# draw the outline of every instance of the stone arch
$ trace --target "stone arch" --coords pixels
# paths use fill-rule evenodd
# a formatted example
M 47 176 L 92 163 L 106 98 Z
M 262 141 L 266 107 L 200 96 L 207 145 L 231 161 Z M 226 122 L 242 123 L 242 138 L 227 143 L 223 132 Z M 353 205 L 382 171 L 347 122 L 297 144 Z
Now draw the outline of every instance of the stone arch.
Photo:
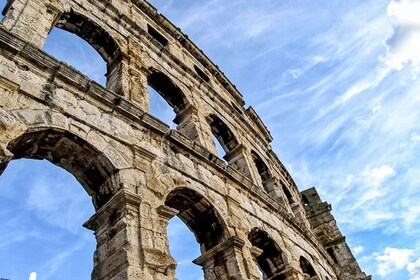
M 112 197 L 114 190 L 113 180 L 117 170 L 108 158 L 85 140 L 74 134 L 63 130 L 47 128 L 27 131 L 9 142 L 7 148 L 13 155 L 13 159 L 25 158 L 42 160 L 46 159 L 54 164 L 63 168 L 74 175 L 92 198 L 95 209 L 97 210 L 107 202 Z
M 259 154 L 252 150 L 251 152 L 251 156 L 258 173 L 259 177 L 264 188 L 267 192 L 268 192 L 272 191 L 266 187 L 268 187 L 268 182 L 272 177 L 272 175 L 267 165 L 264 161 L 259 155 Z
M 107 79 L 106 83 L 106 87 L 118 94 L 123 94 L 123 74 L 123 57 L 121 47 L 118 42 L 106 29 L 105 25 L 95 22 L 95 20 L 88 16 L 86 12 L 79 12 L 74 9 L 70 9 L 64 12 L 58 19 L 53 27 L 56 27 L 74 34 L 84 40 L 98 52 L 106 64 L 107 72 L 105 75 Z
M 285 255 L 282 251 L 270 236 L 267 232 L 259 228 L 253 228 L 248 235 L 248 238 L 252 245 L 260 250 L 258 254 L 255 257 L 259 267 L 263 273 L 264 279 L 277 280 L 283 280 L 287 279 L 287 274 L 286 270 L 287 266 Z
M 91 19 L 86 16 L 71 9 L 70 11 L 63 13 L 56 23 L 55 27 L 65 30 L 74 34 L 81 38 L 90 44 L 101 56 L 107 64 L 112 63 L 116 57 L 120 54 L 120 49 L 113 37 L 100 25 L 95 22 Z
M 177 210 L 178 212 L 178 216 L 194 234 L 198 243 L 200 244 L 201 251 L 204 252 L 209 250 L 216 246 L 228 238 L 228 231 L 225 223 L 211 202 L 202 195 L 192 189 L 186 188 L 176 188 L 169 193 L 165 201 L 165 205 Z
M 299 260 L 300 267 L 303 273 L 310 277 L 307 279 L 314 280 L 319 279 L 317 275 L 313 266 L 312 265 L 305 257 L 301 256 Z
M 168 76 L 161 72 L 152 69 L 152 73 L 148 76 L 147 81 L 149 86 L 151 87 L 164 98 L 167 103 L 172 107 L 176 115 L 186 108 L 187 101 L 184 94 L 181 90 Z
M 282 190 L 285 195 L 287 200 L 290 206 L 291 205 L 295 203 L 295 201 L 292 194 L 291 193 L 288 189 L 283 183 L 282 186 Z
M 212 113 L 209 117 L 209 124 L 211 128 L 211 130 L 213 134 L 219 142 L 222 147 L 227 154 L 237 147 L 239 143 L 236 137 L 232 131 L 219 117 Z

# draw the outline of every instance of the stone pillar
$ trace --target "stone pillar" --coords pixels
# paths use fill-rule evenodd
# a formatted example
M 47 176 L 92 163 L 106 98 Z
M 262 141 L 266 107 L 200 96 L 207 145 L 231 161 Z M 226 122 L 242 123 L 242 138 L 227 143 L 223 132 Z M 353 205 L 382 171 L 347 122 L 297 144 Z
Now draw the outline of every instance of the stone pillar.
M 24 40 L 29 42 L 40 49 L 44 44 L 49 32 L 61 15 L 62 13 L 60 6 L 52 1 L 32 0 L 17 0 L 11 1 L 9 0 L 5 8 L 5 15 L 2 21 L 2 24 L 6 30 L 11 32 Z
M 250 248 L 250 252 L 252 257 L 253 265 L 254 265 L 250 272 L 251 272 L 251 275 L 252 279 L 259 280 L 261 280 L 262 279 L 261 274 L 262 273 L 258 267 L 257 257 L 263 253 L 263 250 L 262 250 L 255 246 L 254 246 Z
M 128 97 L 128 84 L 127 86 L 128 69 L 129 67 L 127 63 L 127 58 L 122 54 L 120 54 L 107 64 L 107 68 L 106 79 L 107 77 L 106 86 L 107 88 L 113 91 L 117 94 Z
M 167 226 L 170 219 L 179 213 L 177 210 L 165 205 L 160 206 L 156 209 L 151 209 L 146 203 L 142 207 L 144 213 L 140 228 L 142 238 L 141 241 L 142 250 L 144 258 L 144 265 L 147 272 L 142 279 L 159 280 L 171 280 L 175 279 L 175 274 L 176 262 L 170 254 L 169 249 L 169 244 L 167 236 Z
M 198 114 L 198 110 L 189 103 L 183 110 L 178 113 L 174 121 L 177 125 L 177 130 L 186 136 L 191 140 L 196 142 L 205 147 L 208 147 L 202 132 L 199 126 L 201 122 Z
M 129 81 L 129 87 L 128 91 L 129 91 L 128 97 L 133 103 L 137 105 L 145 112 L 150 112 L 150 102 L 149 95 L 147 87 L 148 84 L 147 79 L 147 73 L 136 68 L 137 67 L 130 66 L 129 71 L 127 78 Z
M 141 200 L 139 196 L 122 188 L 84 224 L 85 227 L 94 231 L 97 242 L 97 246 L 94 257 L 94 266 L 92 274 L 92 279 L 96 280 L 143 279 L 148 279 L 143 277 L 143 271 L 141 267 L 141 253 L 139 244 L 140 238 L 139 232 L 140 222 L 140 214 L 139 207 Z
M 226 154 L 224 158 L 229 164 L 231 166 L 243 175 L 250 179 L 254 182 L 256 182 L 256 180 L 253 176 L 251 172 L 250 164 L 247 158 L 246 153 L 246 147 L 241 144 L 240 144 L 232 150 L 227 154 Z
M 272 177 L 262 182 L 262 183 L 267 193 L 281 203 L 284 203 L 284 198 L 281 189 L 279 188 L 278 179 L 274 178 L 276 177 Z
M 233 280 L 254 279 L 248 277 L 244 267 L 244 259 L 242 249 L 245 242 L 237 237 L 232 237 L 222 243 L 203 253 L 200 257 L 193 261 L 194 263 L 203 267 L 205 276 L 205 280 Z

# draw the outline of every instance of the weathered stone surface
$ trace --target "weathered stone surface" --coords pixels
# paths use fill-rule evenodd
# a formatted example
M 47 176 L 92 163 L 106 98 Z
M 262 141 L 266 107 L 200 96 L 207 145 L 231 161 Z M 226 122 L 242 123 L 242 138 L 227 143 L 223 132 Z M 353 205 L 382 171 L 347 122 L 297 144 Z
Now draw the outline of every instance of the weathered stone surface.
M 174 279 L 176 263 L 170 255 L 166 230 L 168 220 L 176 214 L 195 233 L 202 255 L 194 262 L 203 267 L 205 279 L 259 279 L 258 265 L 264 274 L 264 279 L 368 279 L 358 266 L 330 213 L 329 204 L 321 203 L 314 191 L 303 192 L 304 204 L 294 181 L 270 147 L 271 135 L 252 108 L 245 109 L 241 95 L 217 67 L 183 34 L 145 1 L 105 0 L 92 1 L 17 0 L 8 2 L 0 31 L 0 175 L 11 159 L 22 158 L 46 159 L 66 169 L 74 175 L 92 198 L 97 213 L 84 225 L 95 232 L 97 243 L 92 280 L 140 279 L 153 280 Z M 73 32 L 93 46 L 107 63 L 107 88 L 100 86 L 69 65 L 58 61 L 39 49 L 54 26 Z M 177 129 L 173 130 L 149 113 L 148 85 L 165 98 L 176 114 Z M 213 137 L 218 140 L 226 153 L 225 160 L 218 158 Z

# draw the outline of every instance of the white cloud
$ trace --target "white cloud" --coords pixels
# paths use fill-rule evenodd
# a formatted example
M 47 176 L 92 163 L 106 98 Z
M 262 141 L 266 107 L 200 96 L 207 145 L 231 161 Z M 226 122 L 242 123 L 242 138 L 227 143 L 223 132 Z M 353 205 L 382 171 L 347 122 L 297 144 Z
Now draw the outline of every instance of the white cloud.
M 363 252 L 365 248 L 361 245 L 358 245 L 354 247 L 352 251 L 353 251 L 354 255 L 357 255 Z
M 387 8 L 387 13 L 394 21 L 393 25 L 394 27 L 394 34 L 387 41 L 387 52 L 386 63 L 392 68 L 399 70 L 401 70 L 406 64 L 411 62 L 414 67 L 415 71 L 420 70 L 420 50 L 419 46 L 420 40 L 420 2 L 415 0 L 403 0 L 399 1 L 391 1 Z
M 382 165 L 381 167 L 375 168 L 366 167 L 366 168 L 363 173 L 364 179 L 367 185 L 375 187 L 377 187 L 381 185 L 388 179 L 392 177 L 396 174 L 396 172 L 391 166 L 387 165 Z
M 36 272 L 32 272 L 29 277 L 29 280 L 36 280 L 37 276 L 37 273 Z
M 420 257 L 414 262 L 408 263 L 406 267 L 410 275 L 410 280 L 420 280 Z
M 411 135 L 411 140 L 414 142 L 420 142 L 420 134 L 414 133 L 412 134 Z
M 377 274 L 381 276 L 386 276 L 394 272 L 402 269 L 406 267 L 410 262 L 410 258 L 414 256 L 414 251 L 410 249 L 403 249 L 387 247 L 384 251 L 382 255 L 378 255 L 374 258 L 378 261 L 377 268 Z

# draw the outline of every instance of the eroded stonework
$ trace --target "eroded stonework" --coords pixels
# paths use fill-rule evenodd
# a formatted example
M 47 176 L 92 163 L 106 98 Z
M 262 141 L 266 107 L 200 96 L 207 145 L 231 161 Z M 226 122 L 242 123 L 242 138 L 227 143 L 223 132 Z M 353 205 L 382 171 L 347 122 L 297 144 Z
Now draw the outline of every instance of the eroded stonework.
M 64 168 L 75 176 L 92 198 L 97 213 L 84 225 L 95 232 L 97 241 L 92 280 L 139 279 L 174 279 L 176 263 L 169 252 L 166 228 L 169 220 L 176 215 L 193 231 L 201 249 L 201 256 L 193 262 L 203 267 L 205 279 L 262 279 L 258 269 L 262 271 L 264 279 L 343 279 L 370 279 L 360 269 L 331 215 L 329 205 L 322 202 L 313 188 L 300 194 L 291 177 L 270 147 L 271 135 L 251 106 L 245 110 L 242 96 L 217 67 L 180 31 L 144 0 L 9 0 L 3 12 L 5 16 L 0 27 L 0 174 L 11 160 L 21 158 L 46 159 Z M 107 64 L 107 87 L 102 87 L 71 67 L 40 51 L 52 27 L 62 28 L 81 37 L 97 50 Z M 148 85 L 153 88 L 175 109 L 177 129 L 173 130 L 149 113 Z M 213 135 L 226 152 L 225 161 L 218 158 Z

